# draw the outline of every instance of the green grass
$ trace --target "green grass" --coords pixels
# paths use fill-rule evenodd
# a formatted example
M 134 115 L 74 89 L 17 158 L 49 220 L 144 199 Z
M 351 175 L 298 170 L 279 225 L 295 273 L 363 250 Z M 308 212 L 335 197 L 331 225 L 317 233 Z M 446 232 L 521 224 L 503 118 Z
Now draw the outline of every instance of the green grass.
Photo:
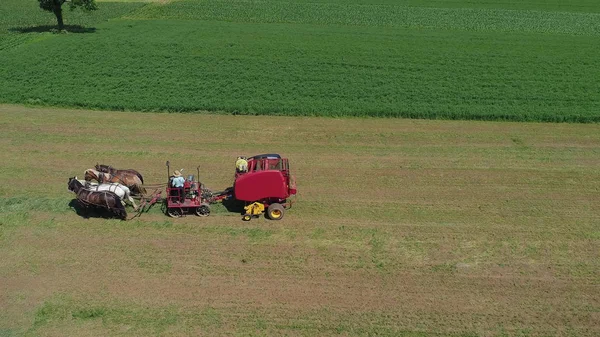
M 121 110 L 162 111 L 206 111 L 245 114 L 393 117 L 571 122 L 600 122 L 600 60 L 596 55 L 600 45 L 600 4 L 590 1 L 511 1 L 507 2 L 491 1 L 343 1 L 178 1 L 167 4 L 102 3 L 97 14 L 68 13 L 68 23 L 94 30 L 88 34 L 16 33 L 13 28 L 52 24 L 52 14 L 10 0 L 0 22 L 0 53 L 4 66 L 0 73 L 0 102 L 5 102 Z
M 0 38 L 7 37 L 3 34 L 14 32 L 21 28 L 30 28 L 40 26 L 56 26 L 56 17 L 52 13 L 44 11 L 39 8 L 39 4 L 37 0 L 2 0 L 2 6 L 0 6 Z M 91 12 L 87 12 L 80 10 L 69 10 L 68 5 L 63 8 L 65 25 L 78 25 L 86 27 L 92 27 L 97 24 L 113 18 L 120 17 L 144 5 L 141 3 L 124 3 L 104 2 L 99 5 L 99 10 Z
M 599 227 L 600 177 L 600 125 L 367 119 L 351 119 L 171 114 L 43 109 L 0 105 L 0 163 L 0 272 L 3 288 L 0 333 L 13 336 L 149 335 L 454 336 L 557 336 L 568 330 L 573 336 L 598 336 Z M 74 194 L 66 190 L 67 177 L 78 175 L 97 162 L 139 169 L 148 184 L 165 182 L 165 160 L 189 172 L 199 165 L 203 183 L 216 190 L 231 185 L 236 155 L 273 151 L 287 155 L 298 184 L 298 200 L 280 222 L 258 218 L 246 223 L 220 206 L 208 217 L 169 218 L 157 208 L 131 221 L 97 218 L 83 219 L 68 208 Z
M 593 0 L 478 0 L 474 1 L 462 0 L 270 0 L 270 2 L 307 3 L 357 4 L 370 5 L 394 5 L 410 7 L 456 8 L 475 8 L 529 10 L 558 11 L 565 12 L 600 12 L 600 6 L 597 1 Z M 234 0 L 230 2 L 240 2 L 245 0 Z M 260 2 L 258 1 L 245 1 L 248 2 Z
M 56 296 L 37 308 L 33 328 L 27 332 L 33 335 L 38 331 L 52 327 L 58 328 L 71 324 L 83 325 L 90 322 L 97 322 L 106 328 L 102 331 L 112 334 L 118 334 L 125 330 L 128 335 L 164 335 L 171 331 L 213 333 L 218 333 L 224 324 L 224 320 L 230 320 L 240 313 L 234 308 L 214 308 L 208 305 L 201 307 L 164 306 L 156 308 L 150 308 L 134 303 L 121 302 L 99 305 L 90 304 L 86 305 L 83 299 L 66 298 L 65 296 Z M 442 334 L 417 331 L 402 330 L 393 326 L 395 318 L 371 314 L 347 313 L 340 317 L 329 310 L 324 309 L 312 311 L 300 317 L 277 323 L 269 322 L 269 314 L 253 310 L 245 313 L 252 317 L 252 320 L 239 322 L 235 325 L 234 335 L 253 336 L 273 335 L 281 332 L 300 333 L 304 336 L 317 336 L 325 334 L 350 334 L 354 336 L 391 336 L 414 337 L 439 336 L 460 337 L 472 337 L 478 335 L 473 333 L 450 333 Z
M 54 14 L 44 11 L 39 8 L 39 3 L 35 0 L 2 0 L 2 4 L 0 7 L 0 56 L 3 51 L 12 49 L 24 44 L 33 43 L 51 37 L 50 31 L 56 27 L 57 23 Z M 100 4 L 100 10 L 89 13 L 81 10 L 70 11 L 67 4 L 63 10 L 64 19 L 68 29 L 72 31 L 80 31 L 86 28 L 93 29 L 97 24 L 113 18 L 122 16 L 144 5 L 140 3 L 117 3 L 109 2 Z

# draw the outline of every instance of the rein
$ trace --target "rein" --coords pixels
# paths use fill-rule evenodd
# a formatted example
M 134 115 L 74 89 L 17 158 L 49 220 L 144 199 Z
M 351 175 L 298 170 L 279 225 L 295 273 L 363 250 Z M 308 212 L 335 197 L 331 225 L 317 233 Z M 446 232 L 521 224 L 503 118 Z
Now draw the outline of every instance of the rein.
M 160 183 L 158 184 L 144 184 L 144 187 L 149 189 L 153 189 L 163 187 L 165 187 L 169 184 L 167 183 Z

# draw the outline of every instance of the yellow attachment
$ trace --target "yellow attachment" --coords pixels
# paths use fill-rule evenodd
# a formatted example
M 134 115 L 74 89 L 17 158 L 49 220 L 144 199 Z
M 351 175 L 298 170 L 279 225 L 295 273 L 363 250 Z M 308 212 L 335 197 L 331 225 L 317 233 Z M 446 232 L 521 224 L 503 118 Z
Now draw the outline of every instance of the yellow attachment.
M 263 204 L 258 202 L 255 202 L 243 208 L 246 210 L 246 214 L 251 215 L 258 215 L 262 214 L 265 210 L 265 208 Z

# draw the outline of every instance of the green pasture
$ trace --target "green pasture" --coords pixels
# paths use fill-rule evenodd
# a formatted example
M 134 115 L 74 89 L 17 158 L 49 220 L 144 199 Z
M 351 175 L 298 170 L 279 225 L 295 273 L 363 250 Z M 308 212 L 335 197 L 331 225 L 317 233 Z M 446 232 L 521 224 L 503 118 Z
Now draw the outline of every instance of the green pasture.
M 53 34 L 47 31 L 53 23 L 53 16 L 38 9 L 34 0 L 24 6 L 23 1 L 7 0 L 0 8 L 0 55 L 2 59 L 0 101 L 5 102 L 121 110 L 211 112 L 245 114 L 406 117 L 415 118 L 590 122 L 600 121 L 600 63 L 597 52 L 600 48 L 600 3 L 593 1 L 375 1 L 365 0 L 343 1 L 175 1 L 168 3 L 101 2 L 99 11 L 92 13 L 66 12 L 66 24 L 73 25 L 71 34 Z

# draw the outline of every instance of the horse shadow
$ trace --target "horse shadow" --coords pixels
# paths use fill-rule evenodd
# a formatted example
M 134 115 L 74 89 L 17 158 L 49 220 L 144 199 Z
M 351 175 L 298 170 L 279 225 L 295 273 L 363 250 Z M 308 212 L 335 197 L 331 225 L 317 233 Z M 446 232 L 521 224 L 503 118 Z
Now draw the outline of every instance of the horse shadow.
M 15 33 L 43 33 L 45 32 L 60 33 L 56 25 L 41 25 L 37 26 L 33 26 L 17 27 L 9 28 L 8 31 Z M 69 33 L 95 33 L 97 28 L 91 27 L 86 27 L 79 25 L 65 25 L 63 29 Z
M 68 206 L 75 211 L 76 214 L 84 219 L 96 218 L 111 219 L 122 219 L 117 216 L 112 212 L 104 208 L 100 207 L 85 207 L 81 205 L 77 199 L 73 199 L 69 202 Z

